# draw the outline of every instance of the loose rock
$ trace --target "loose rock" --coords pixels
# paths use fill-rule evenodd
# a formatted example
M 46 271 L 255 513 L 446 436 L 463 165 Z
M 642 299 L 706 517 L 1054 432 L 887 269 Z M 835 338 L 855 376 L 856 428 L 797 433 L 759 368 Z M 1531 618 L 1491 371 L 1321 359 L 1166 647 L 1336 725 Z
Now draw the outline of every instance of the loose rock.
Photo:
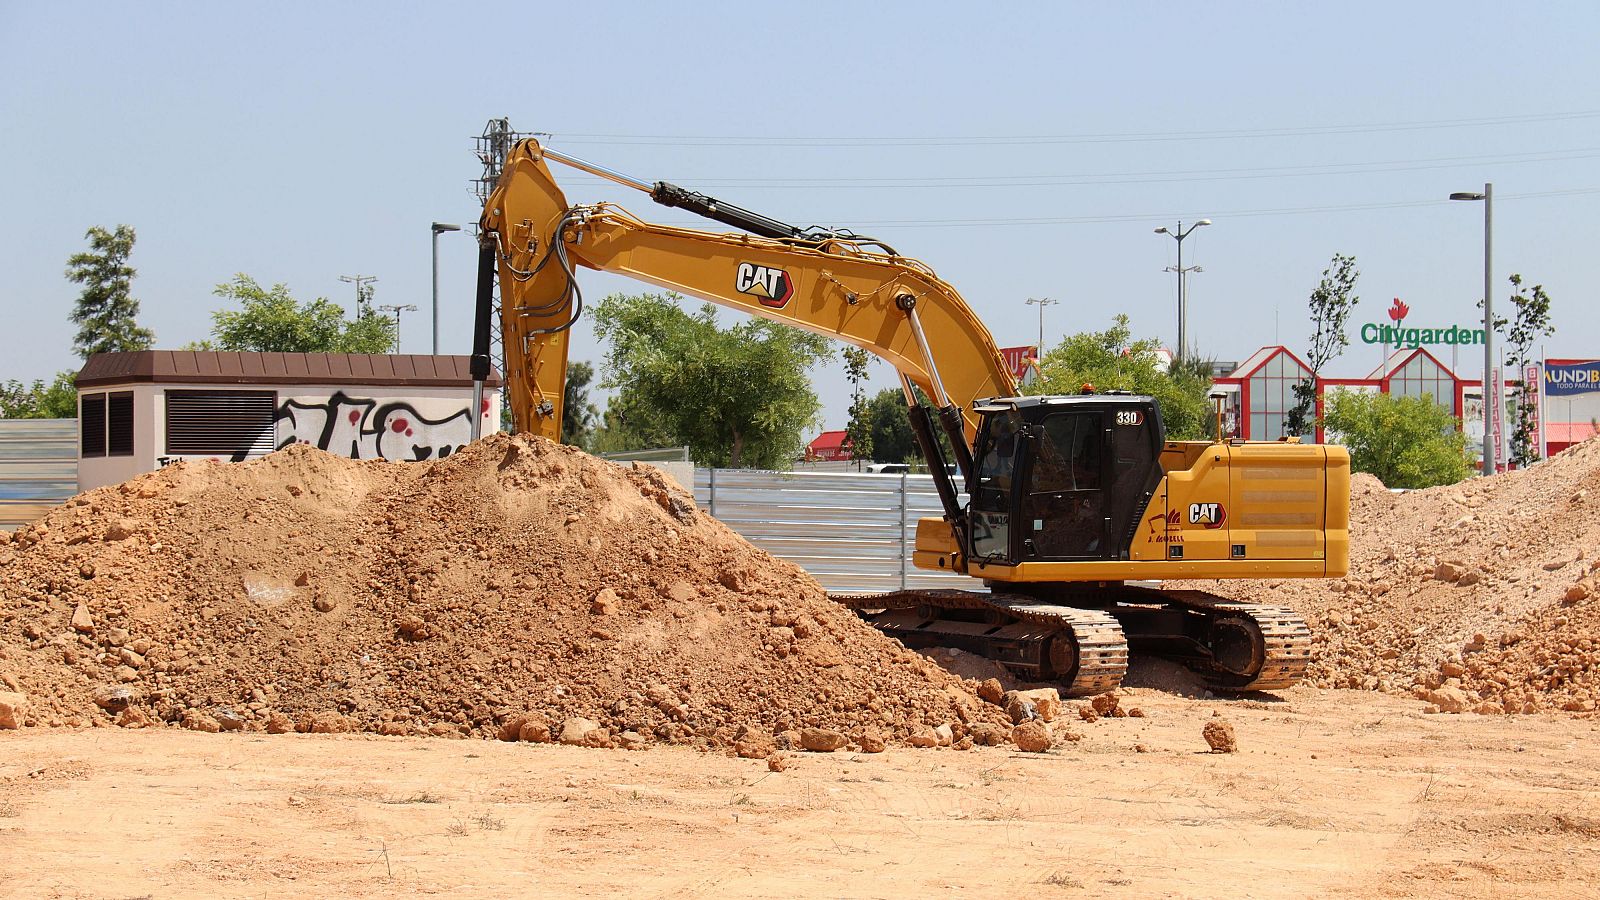
M 814 752 L 832 752 L 843 748 L 848 744 L 848 740 L 843 734 L 829 729 L 815 728 L 806 728 L 801 731 L 800 743 L 803 749 Z
M 1013 727 L 1011 734 L 1011 741 L 1021 750 L 1027 752 L 1043 752 L 1049 749 L 1052 744 L 1051 736 L 1045 725 L 1039 722 L 1026 722 Z
M 16 729 L 20 727 L 27 710 L 27 697 L 23 693 L 14 691 L 0 692 L 0 729 Z
M 575 717 L 567 720 L 563 723 L 560 733 L 559 742 L 568 745 L 582 745 L 590 734 L 597 731 L 601 728 L 599 723 L 593 720 L 581 717 Z
M 1235 753 L 1238 749 L 1233 727 L 1228 721 L 1218 718 L 1214 718 L 1205 724 L 1202 734 L 1211 751 L 1217 753 Z

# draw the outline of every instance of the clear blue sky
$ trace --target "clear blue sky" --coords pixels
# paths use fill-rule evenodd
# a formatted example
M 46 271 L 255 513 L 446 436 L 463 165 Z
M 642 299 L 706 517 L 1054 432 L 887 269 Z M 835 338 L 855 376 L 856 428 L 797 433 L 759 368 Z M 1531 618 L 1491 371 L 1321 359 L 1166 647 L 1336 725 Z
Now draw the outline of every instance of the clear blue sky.
M 36 378 L 76 365 L 67 317 L 77 290 L 61 274 L 89 225 L 134 225 L 141 319 L 167 348 L 207 336 L 213 286 L 238 272 L 351 305 L 341 274 L 377 275 L 377 302 L 421 306 L 402 321 L 405 351 L 428 352 L 429 222 L 475 222 L 473 140 L 490 117 L 507 116 L 517 130 L 552 132 L 552 145 L 646 179 L 670 179 L 788 221 L 857 227 L 927 262 L 962 291 L 1003 345 L 1034 342 L 1038 320 L 1026 297 L 1049 297 L 1047 344 L 1129 313 L 1137 335 L 1175 339 L 1173 241 L 1151 229 L 1208 216 L 1215 223 L 1185 242 L 1185 262 L 1205 268 L 1191 278 L 1190 333 L 1204 354 L 1240 360 L 1265 343 L 1305 344 L 1305 299 L 1333 251 L 1356 255 L 1361 271 L 1359 321 L 1378 320 L 1395 295 L 1412 306 L 1411 325 L 1470 321 L 1482 282 L 1482 205 L 1446 202 L 1446 194 L 1495 182 L 1495 281 L 1517 271 L 1552 292 L 1558 333 L 1546 342 L 1550 356 L 1600 356 L 1595 250 L 1600 211 L 1600 4 L 1569 3 L 1101 4 L 976 5 L 939 3 L 455 4 L 30 4 L 0 2 L 0 300 L 0 378 Z M 443 350 L 468 351 L 475 257 L 470 238 L 442 237 Z M 621 188 L 570 178 L 570 200 L 618 199 L 648 218 L 687 221 Z M 814 374 L 831 428 L 845 422 L 845 384 L 838 365 Z M 1355 344 L 1333 374 L 1362 374 L 1379 361 L 1377 349 Z M 624 279 L 590 276 L 588 295 L 641 289 Z M 600 361 L 601 349 L 581 326 L 573 357 Z M 874 382 L 891 387 L 894 375 L 878 364 Z

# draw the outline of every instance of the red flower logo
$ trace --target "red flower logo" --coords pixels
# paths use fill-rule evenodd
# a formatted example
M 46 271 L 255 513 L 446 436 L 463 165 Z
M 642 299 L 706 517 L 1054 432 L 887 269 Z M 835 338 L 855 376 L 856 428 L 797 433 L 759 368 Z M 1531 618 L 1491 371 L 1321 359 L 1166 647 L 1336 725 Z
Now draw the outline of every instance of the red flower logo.
M 1409 314 L 1409 306 L 1401 301 L 1398 297 L 1394 297 L 1392 305 L 1387 312 L 1392 321 L 1399 323 Z

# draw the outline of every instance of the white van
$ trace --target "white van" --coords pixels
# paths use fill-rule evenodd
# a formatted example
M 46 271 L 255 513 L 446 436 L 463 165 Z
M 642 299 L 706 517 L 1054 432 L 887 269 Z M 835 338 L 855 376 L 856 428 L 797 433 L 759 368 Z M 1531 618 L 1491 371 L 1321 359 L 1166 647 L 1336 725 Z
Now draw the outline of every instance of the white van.
M 865 467 L 865 472 L 871 474 L 905 474 L 910 472 L 910 465 L 903 463 L 871 463 Z

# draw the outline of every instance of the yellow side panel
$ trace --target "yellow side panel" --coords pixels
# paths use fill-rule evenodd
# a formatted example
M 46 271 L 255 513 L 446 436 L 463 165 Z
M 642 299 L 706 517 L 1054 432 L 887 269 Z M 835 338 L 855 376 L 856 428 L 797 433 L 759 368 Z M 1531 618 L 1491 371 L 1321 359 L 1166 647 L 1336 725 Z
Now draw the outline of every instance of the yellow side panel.
M 1327 452 L 1324 446 L 1292 443 L 1252 443 L 1234 445 L 1231 460 L 1233 475 L 1229 500 L 1229 521 L 1234 543 L 1243 545 L 1248 559 L 1325 560 L 1324 517 L 1328 493 Z
M 1327 494 L 1324 521 L 1326 560 L 1326 577 L 1341 577 L 1347 574 L 1349 566 L 1349 545 L 1350 457 L 1346 447 L 1330 445 L 1326 447 Z
M 964 561 L 960 555 L 959 548 L 948 522 L 941 518 L 923 517 L 918 519 L 913 565 L 918 568 L 935 571 L 964 571 Z
M 1168 532 L 1165 558 L 1171 558 L 1172 548 L 1182 547 L 1181 560 L 1224 560 L 1230 557 L 1230 524 L 1228 514 L 1230 485 L 1233 481 L 1232 464 L 1233 447 L 1219 443 L 1210 445 L 1189 470 L 1169 472 L 1166 479 L 1166 517 Z

